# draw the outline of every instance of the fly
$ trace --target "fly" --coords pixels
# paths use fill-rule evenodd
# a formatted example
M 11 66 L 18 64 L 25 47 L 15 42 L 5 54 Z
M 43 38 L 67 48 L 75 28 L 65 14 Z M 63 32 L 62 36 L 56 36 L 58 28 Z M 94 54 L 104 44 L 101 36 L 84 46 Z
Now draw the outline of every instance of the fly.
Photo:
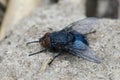
M 101 62 L 101 59 L 96 56 L 94 51 L 91 49 L 90 49 L 88 41 L 85 35 L 85 33 L 88 34 L 89 34 L 89 33 L 92 28 L 93 25 L 94 27 L 94 23 L 95 25 L 98 19 L 94 18 L 85 18 L 87 19 L 80 20 L 73 23 L 69 25 L 65 28 L 59 31 L 51 32 L 53 33 L 48 32 L 42 37 L 37 41 L 35 41 L 27 43 L 27 44 L 34 43 L 40 43 L 43 48 L 44 46 L 44 49 L 42 50 L 29 55 L 30 56 L 46 51 L 51 51 L 58 52 L 58 54 L 54 56 L 52 60 L 50 61 L 49 66 L 52 63 L 55 58 L 66 52 L 68 52 L 69 53 L 77 56 L 92 62 L 99 63 Z

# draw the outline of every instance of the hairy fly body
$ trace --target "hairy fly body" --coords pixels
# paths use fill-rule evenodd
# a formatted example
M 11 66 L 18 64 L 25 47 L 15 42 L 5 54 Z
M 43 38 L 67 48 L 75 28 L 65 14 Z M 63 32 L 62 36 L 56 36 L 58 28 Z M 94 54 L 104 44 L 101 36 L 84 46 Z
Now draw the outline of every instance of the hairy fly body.
M 38 41 L 29 42 L 28 44 L 30 43 L 39 42 L 45 49 L 29 55 L 29 56 L 40 53 L 44 51 L 48 51 L 46 50 L 58 52 L 59 53 L 55 56 L 53 58 L 49 64 L 51 64 L 54 59 L 65 52 L 67 52 L 82 58 L 92 62 L 99 63 L 101 62 L 101 59 L 95 56 L 95 52 L 89 48 L 89 44 L 85 35 L 86 34 L 81 34 L 84 33 L 90 33 L 88 32 L 91 28 L 91 26 L 95 24 L 97 19 L 95 18 L 86 18 L 88 19 L 84 19 L 73 23 L 69 25 L 65 28 L 59 31 L 54 32 L 50 33 L 49 32 L 45 34 L 42 38 L 38 39 L 40 40 Z M 83 26 L 83 28 L 79 28 L 82 26 Z

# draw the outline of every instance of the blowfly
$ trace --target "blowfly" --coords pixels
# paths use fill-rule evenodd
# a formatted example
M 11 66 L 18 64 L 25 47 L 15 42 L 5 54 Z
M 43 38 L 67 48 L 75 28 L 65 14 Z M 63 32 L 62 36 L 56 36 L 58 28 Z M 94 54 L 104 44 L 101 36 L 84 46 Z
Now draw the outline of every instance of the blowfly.
M 58 52 L 58 54 L 54 56 L 50 63 L 48 64 L 51 64 L 54 59 L 60 55 L 66 52 L 67 52 L 74 55 L 87 60 L 92 62 L 99 63 L 101 62 L 101 59 L 97 57 L 96 58 L 95 52 L 91 49 L 90 49 L 88 41 L 86 37 L 86 34 L 89 34 L 90 31 L 97 22 L 98 19 L 94 18 L 85 18 L 87 19 L 80 20 L 72 23 L 65 28 L 59 31 L 51 32 L 53 33 L 48 32 L 42 37 L 37 41 L 35 41 L 27 43 L 28 44 L 32 43 L 36 43 L 36 42 L 40 43 L 43 48 L 44 46 L 44 49 L 35 53 L 28 55 L 30 56 L 46 51 L 51 51 Z

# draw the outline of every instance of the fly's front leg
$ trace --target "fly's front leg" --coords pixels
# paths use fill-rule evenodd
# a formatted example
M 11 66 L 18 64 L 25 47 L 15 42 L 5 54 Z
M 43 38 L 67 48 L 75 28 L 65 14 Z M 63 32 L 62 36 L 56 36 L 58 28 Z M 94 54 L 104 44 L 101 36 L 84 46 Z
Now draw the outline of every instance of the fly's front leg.
M 47 51 L 49 49 L 43 49 L 43 50 L 30 54 L 28 55 L 30 56 L 41 53 Z

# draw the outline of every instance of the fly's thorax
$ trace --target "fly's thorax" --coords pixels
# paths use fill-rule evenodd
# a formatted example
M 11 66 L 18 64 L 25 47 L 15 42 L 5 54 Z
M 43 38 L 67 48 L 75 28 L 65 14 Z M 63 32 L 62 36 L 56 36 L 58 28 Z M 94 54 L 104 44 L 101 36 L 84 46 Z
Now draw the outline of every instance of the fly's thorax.
M 41 39 L 41 45 L 46 48 L 47 47 L 51 46 L 50 45 L 50 34 L 52 33 L 47 32 Z

